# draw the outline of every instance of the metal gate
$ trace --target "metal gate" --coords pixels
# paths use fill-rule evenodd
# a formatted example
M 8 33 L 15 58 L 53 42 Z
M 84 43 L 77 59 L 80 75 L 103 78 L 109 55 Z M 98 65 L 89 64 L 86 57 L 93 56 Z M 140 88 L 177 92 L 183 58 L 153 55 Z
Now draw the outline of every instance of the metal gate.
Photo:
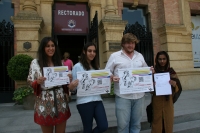
M 0 103 L 4 103 L 13 102 L 12 97 L 13 97 L 13 93 L 15 89 L 14 86 L 14 82 L 13 80 L 9 78 L 6 67 L 7 67 L 8 62 L 10 58 L 14 56 L 14 27 L 10 22 L 6 22 L 4 19 L 1 23 L 0 21 L 0 56 L 1 54 L 0 62 L 3 64 L 1 65 L 0 66 L 1 75 L 2 79 L 1 77 L 0 89 Z
M 135 50 L 139 52 L 143 55 L 145 60 L 148 65 L 149 66 L 153 66 L 154 64 L 154 59 L 153 48 L 152 33 L 148 31 L 148 29 L 143 25 L 144 26 L 140 25 L 137 21 L 136 23 L 131 25 L 129 24 L 126 25 L 125 30 L 123 34 L 128 33 L 132 33 L 137 36 L 137 37 L 140 41 L 139 44 L 136 45 Z
M 97 55 L 96 55 L 99 63 L 99 51 L 98 36 L 98 13 L 96 10 L 95 15 L 93 19 L 90 24 L 89 35 L 89 41 L 94 42 L 96 44 L 97 50 Z

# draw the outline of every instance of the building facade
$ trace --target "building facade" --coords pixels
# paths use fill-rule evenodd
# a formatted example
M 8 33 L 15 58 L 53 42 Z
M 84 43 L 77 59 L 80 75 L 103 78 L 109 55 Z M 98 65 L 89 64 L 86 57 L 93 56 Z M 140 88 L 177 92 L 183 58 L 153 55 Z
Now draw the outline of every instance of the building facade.
M 14 15 L 10 17 L 14 25 L 14 54 L 27 54 L 36 57 L 36 53 L 41 39 L 46 36 L 53 36 L 57 41 L 62 54 L 66 51 L 71 53 L 71 57 L 74 63 L 78 62 L 79 55 L 85 42 L 90 40 L 95 41 L 98 45 L 98 54 L 100 67 L 103 69 L 111 53 L 120 49 L 120 42 L 127 24 L 139 22 L 140 26 L 145 26 L 147 32 L 151 33 L 151 38 L 152 44 L 150 47 L 144 46 L 143 49 L 147 51 L 142 53 L 146 53 L 150 51 L 146 58 L 152 55 L 152 56 L 149 60 L 153 60 L 158 51 L 163 50 L 167 51 L 170 57 L 171 66 L 175 69 L 182 83 L 183 89 L 196 89 L 200 88 L 200 82 L 198 82 L 200 75 L 200 70 L 197 65 L 195 69 L 194 64 L 192 42 L 192 31 L 191 18 L 200 15 L 200 0 L 122 0 L 11 0 L 14 8 Z M 94 21 L 95 13 L 97 18 Z M 149 65 L 153 65 L 152 61 Z M 28 43 L 30 45 L 24 45 Z

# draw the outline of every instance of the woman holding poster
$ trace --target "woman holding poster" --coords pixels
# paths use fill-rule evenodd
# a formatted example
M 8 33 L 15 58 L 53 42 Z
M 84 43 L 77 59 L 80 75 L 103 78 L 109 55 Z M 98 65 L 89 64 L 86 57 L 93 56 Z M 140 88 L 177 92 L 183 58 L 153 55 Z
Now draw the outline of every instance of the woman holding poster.
M 108 127 L 108 124 L 106 115 L 103 103 L 102 104 L 102 99 L 100 95 L 91 95 L 89 96 L 77 96 L 77 108 L 82 120 L 83 126 L 83 133 L 102 133 L 106 131 Z M 95 44 L 91 42 L 89 42 L 84 45 L 83 50 L 81 54 L 80 62 L 74 65 L 72 72 L 73 82 L 69 85 L 69 89 L 74 91 L 74 90 L 78 85 L 79 81 L 77 78 L 77 72 L 83 71 L 98 70 L 99 68 L 99 66 L 97 64 L 97 58 L 96 53 L 97 49 Z M 82 81 L 84 89 L 88 90 L 87 89 L 87 84 L 84 84 L 87 79 L 88 79 L 88 75 L 86 73 L 83 77 Z M 92 130 L 93 124 L 93 117 L 96 121 L 97 126 L 93 129 Z M 93 82 L 89 83 L 92 84 L 93 84 Z
M 151 133 L 172 133 L 173 131 L 174 110 L 173 103 L 175 103 L 182 89 L 178 78 L 176 73 L 172 67 L 170 67 L 169 56 L 166 51 L 161 51 L 157 53 L 155 61 L 156 62 L 155 69 L 155 73 L 162 73 L 169 72 L 170 76 L 170 80 L 169 82 L 171 85 L 172 91 L 172 95 L 164 95 L 156 96 L 156 93 L 153 93 L 152 102 L 153 110 L 153 114 L 152 129 Z
M 39 46 L 37 54 L 38 58 L 33 60 L 30 65 L 29 74 L 27 80 L 34 90 L 34 94 L 36 95 L 34 110 L 34 119 L 35 123 L 39 124 L 41 127 L 43 133 L 53 133 L 55 128 L 55 133 L 63 133 L 65 132 L 66 124 L 67 118 L 68 120 L 71 115 L 68 104 L 68 102 L 66 97 L 69 91 L 68 90 L 67 85 L 49 87 L 45 87 L 44 85 L 44 81 L 49 79 L 44 77 L 43 67 L 47 67 L 62 66 L 61 59 L 59 52 L 58 46 L 52 37 L 45 37 L 41 40 L 41 44 Z M 47 69 L 49 70 L 47 72 L 51 73 L 51 69 Z

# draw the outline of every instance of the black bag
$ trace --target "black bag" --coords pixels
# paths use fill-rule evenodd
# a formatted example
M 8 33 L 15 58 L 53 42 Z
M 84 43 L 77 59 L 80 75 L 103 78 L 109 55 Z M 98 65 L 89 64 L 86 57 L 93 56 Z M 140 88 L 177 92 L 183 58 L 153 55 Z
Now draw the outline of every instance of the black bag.
M 146 107 L 147 119 L 150 124 L 150 128 L 151 126 L 151 125 L 153 118 L 153 110 L 152 103 L 151 103 Z

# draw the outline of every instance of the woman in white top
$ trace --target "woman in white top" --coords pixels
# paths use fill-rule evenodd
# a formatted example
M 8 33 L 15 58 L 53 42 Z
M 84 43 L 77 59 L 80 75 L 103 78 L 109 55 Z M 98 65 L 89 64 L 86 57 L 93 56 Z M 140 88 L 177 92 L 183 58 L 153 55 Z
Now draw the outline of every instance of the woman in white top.
M 77 97 L 77 108 L 81 117 L 83 125 L 84 130 L 83 133 L 101 133 L 106 131 L 108 127 L 108 124 L 106 115 L 105 110 L 103 105 L 102 100 L 100 95 L 93 95 L 91 96 L 83 96 Z M 96 49 L 97 51 L 95 43 L 89 42 L 87 43 L 86 43 L 83 49 L 83 51 L 81 55 L 80 62 L 74 65 L 76 66 L 73 67 L 72 74 L 73 80 L 69 87 L 70 90 L 74 90 L 77 86 L 79 81 L 78 81 L 76 73 L 80 71 L 87 71 L 94 70 L 98 70 L 99 66 L 97 64 Z M 97 126 L 93 129 L 92 130 L 93 124 L 93 117 L 96 121 Z

